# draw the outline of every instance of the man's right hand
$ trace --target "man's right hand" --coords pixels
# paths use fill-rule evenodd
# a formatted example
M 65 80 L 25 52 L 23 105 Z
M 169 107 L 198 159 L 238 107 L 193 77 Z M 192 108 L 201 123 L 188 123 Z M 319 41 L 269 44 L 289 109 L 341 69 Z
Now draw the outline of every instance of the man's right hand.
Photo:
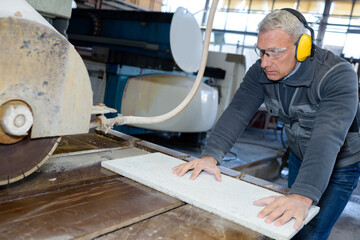
M 173 174 L 175 174 L 178 176 L 182 176 L 188 171 L 193 169 L 193 172 L 191 176 L 190 175 L 190 180 L 194 180 L 201 172 L 201 171 L 205 171 L 209 173 L 214 175 L 217 181 L 221 181 L 221 175 L 220 170 L 217 166 L 217 162 L 215 158 L 208 156 L 204 156 L 201 158 L 195 159 L 189 162 L 181 164 L 173 168 Z

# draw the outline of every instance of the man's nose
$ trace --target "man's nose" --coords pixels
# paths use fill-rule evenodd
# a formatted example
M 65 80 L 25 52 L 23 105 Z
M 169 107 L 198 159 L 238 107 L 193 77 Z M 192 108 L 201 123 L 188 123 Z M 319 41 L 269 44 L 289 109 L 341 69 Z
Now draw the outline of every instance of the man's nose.
M 262 58 L 261 59 L 261 67 L 264 68 L 269 67 L 271 64 L 272 63 L 270 57 L 265 54 L 264 54 Z

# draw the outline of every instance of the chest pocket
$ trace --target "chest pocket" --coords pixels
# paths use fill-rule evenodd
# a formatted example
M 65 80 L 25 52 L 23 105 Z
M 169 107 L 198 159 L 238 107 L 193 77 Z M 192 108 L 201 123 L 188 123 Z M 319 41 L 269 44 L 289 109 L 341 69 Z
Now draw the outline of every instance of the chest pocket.
M 312 113 L 306 112 L 299 112 L 297 113 L 297 117 L 299 124 L 299 126 L 303 128 L 308 131 L 312 131 L 311 130 L 313 127 L 316 114 L 316 112 L 310 112 Z
M 266 96 L 264 101 L 267 111 L 273 116 L 278 117 L 279 115 L 279 111 L 280 107 L 278 106 L 280 106 L 278 101 L 273 99 L 271 99 L 267 97 Z

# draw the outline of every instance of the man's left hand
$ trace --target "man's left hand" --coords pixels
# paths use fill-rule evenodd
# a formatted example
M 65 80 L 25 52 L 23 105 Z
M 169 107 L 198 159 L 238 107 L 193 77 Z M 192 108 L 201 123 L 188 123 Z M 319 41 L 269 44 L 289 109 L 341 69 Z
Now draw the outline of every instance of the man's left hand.
M 261 199 L 254 201 L 254 205 L 259 206 L 266 206 L 263 210 L 258 213 L 258 217 L 262 218 L 266 217 L 265 222 L 269 224 L 277 220 L 274 224 L 276 226 L 280 226 L 291 220 L 293 218 L 297 219 L 294 227 L 296 230 L 300 230 L 303 224 L 303 220 L 307 217 L 309 209 L 313 202 L 311 199 L 301 195 L 295 194 L 291 194 L 286 196 L 273 196 Z

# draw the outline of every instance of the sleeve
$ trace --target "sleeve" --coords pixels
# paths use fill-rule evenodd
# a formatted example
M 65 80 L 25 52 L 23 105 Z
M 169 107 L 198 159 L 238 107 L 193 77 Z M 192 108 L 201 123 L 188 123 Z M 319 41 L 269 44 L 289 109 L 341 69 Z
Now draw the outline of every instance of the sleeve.
M 341 64 L 335 68 L 330 70 L 322 82 L 319 89 L 320 101 L 312 131 L 302 162 L 298 175 L 295 182 L 291 188 L 290 193 L 299 194 L 310 198 L 317 204 L 328 184 L 339 152 L 344 143 L 346 136 L 356 114 L 358 103 L 358 83 L 356 74 L 349 64 Z
M 232 101 L 221 116 L 215 126 L 206 144 L 202 153 L 202 156 L 210 156 L 215 158 L 220 165 L 222 160 L 222 159 L 231 148 L 242 133 L 250 120 L 264 100 L 263 93 L 263 87 L 259 81 L 262 71 L 259 61 L 248 70 L 239 88 L 236 92 Z

